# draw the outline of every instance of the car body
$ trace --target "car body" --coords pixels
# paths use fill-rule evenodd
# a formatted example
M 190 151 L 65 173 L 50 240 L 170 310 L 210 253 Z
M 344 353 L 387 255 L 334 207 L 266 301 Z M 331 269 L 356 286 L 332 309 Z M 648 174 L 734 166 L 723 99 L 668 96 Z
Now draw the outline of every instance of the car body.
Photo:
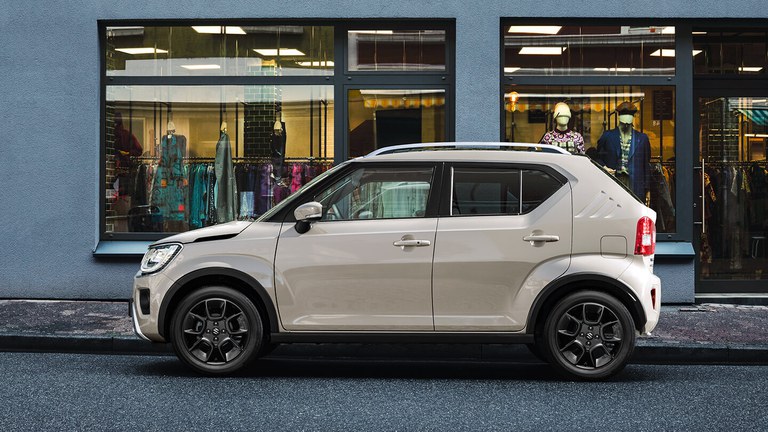
M 603 379 L 621 370 L 631 354 L 637 334 L 651 332 L 659 320 L 661 282 L 653 273 L 655 238 L 655 213 L 586 156 L 570 155 L 550 146 L 491 143 L 454 144 L 402 146 L 348 161 L 328 171 L 254 222 L 233 222 L 170 236 L 151 245 L 134 280 L 132 315 L 136 333 L 147 340 L 172 343 L 179 358 L 194 369 L 207 374 L 225 374 L 235 371 L 282 342 L 390 342 L 523 343 L 566 375 L 582 379 Z

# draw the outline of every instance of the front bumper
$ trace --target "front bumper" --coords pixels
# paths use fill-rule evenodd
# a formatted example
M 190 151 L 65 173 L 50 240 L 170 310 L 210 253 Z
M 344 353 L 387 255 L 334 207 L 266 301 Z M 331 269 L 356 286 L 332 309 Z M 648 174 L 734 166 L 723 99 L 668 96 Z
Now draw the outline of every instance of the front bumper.
M 132 298 L 129 303 L 129 313 L 132 322 L 134 333 L 140 338 L 147 341 L 151 341 L 147 336 L 142 333 L 140 325 L 137 319 L 138 312 L 137 312 L 134 300 Z
M 161 273 L 154 273 L 147 275 L 137 275 L 134 279 L 133 292 L 131 302 L 131 316 L 134 331 L 140 338 L 154 342 L 167 342 L 161 335 L 159 329 L 159 316 L 162 299 L 173 283 L 171 279 Z

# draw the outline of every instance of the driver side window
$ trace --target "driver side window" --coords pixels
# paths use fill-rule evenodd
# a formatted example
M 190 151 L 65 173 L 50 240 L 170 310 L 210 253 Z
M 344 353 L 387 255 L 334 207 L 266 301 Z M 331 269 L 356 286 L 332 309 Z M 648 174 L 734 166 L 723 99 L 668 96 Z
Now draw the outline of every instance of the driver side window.
M 315 196 L 315 200 L 323 204 L 323 215 L 321 221 L 371 219 L 390 219 L 423 217 L 426 212 L 433 172 L 433 168 L 369 168 L 363 167 L 354 171 Z

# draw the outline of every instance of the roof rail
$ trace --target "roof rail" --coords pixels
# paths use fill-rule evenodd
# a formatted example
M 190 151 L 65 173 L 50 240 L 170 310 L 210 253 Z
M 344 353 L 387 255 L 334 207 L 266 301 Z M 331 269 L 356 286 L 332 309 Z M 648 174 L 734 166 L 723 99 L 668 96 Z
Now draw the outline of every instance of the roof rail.
M 528 143 L 488 142 L 470 142 L 468 143 L 460 142 L 454 143 L 428 143 L 408 144 L 385 147 L 376 150 L 362 157 L 370 157 L 379 155 L 419 151 L 459 150 L 510 150 L 533 151 L 539 151 L 549 153 L 571 154 L 567 151 L 557 146 L 552 145 Z

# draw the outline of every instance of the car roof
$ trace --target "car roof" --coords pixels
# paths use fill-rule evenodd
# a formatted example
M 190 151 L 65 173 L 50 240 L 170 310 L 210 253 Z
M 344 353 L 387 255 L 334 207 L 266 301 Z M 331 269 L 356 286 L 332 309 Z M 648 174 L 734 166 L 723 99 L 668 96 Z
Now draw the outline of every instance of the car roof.
M 443 162 L 453 161 L 462 162 L 550 162 L 574 156 L 569 153 L 565 153 L 546 151 L 540 151 L 551 147 L 534 144 L 520 144 L 481 142 L 462 142 L 458 143 L 440 143 L 433 147 L 426 145 L 402 146 L 398 152 L 379 154 L 373 154 L 355 159 L 355 162 L 411 161 L 416 162 L 434 161 Z

